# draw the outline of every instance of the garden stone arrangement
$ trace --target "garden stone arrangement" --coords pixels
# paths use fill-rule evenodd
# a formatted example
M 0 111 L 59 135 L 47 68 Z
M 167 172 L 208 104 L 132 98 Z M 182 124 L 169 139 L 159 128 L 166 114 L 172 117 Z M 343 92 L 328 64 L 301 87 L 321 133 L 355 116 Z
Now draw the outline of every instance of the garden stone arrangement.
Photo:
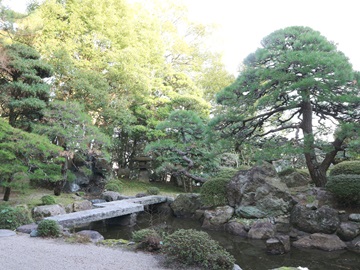
M 323 189 L 308 187 L 307 181 L 302 192 L 295 192 L 288 187 L 277 174 L 272 165 L 264 163 L 263 165 L 254 167 L 247 171 L 240 171 L 229 181 L 224 191 L 224 195 L 228 205 L 210 206 L 202 204 L 201 195 L 197 194 L 180 194 L 171 205 L 175 215 L 179 217 L 190 217 L 200 220 L 203 228 L 211 230 L 225 231 L 231 234 L 254 239 L 260 239 L 266 241 L 267 251 L 272 254 L 281 254 L 289 252 L 291 246 L 302 248 L 314 248 L 327 251 L 341 250 L 346 248 L 360 252 L 360 213 L 349 213 L 341 209 L 334 208 L 334 198 Z

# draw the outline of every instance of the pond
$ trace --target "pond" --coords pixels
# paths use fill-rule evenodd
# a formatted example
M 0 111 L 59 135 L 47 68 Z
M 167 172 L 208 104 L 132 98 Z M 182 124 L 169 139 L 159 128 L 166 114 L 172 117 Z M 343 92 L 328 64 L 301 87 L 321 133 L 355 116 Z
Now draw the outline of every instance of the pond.
M 106 239 L 123 239 L 130 240 L 133 231 L 156 226 L 170 232 L 180 229 L 195 229 L 205 231 L 210 234 L 212 238 L 220 242 L 235 258 L 238 265 L 244 270 L 262 270 L 271 269 L 283 266 L 306 267 L 311 270 L 360 270 L 360 254 L 349 251 L 345 251 L 327 252 L 313 249 L 309 250 L 302 250 L 292 247 L 289 253 L 282 255 L 270 255 L 265 252 L 265 242 L 261 240 L 253 240 L 235 236 L 222 232 L 203 230 L 199 222 L 192 219 L 186 219 L 171 217 L 166 217 L 156 214 L 142 213 L 138 215 L 136 225 L 132 227 L 113 224 L 109 224 L 104 222 L 96 222 L 85 228 L 100 232 Z

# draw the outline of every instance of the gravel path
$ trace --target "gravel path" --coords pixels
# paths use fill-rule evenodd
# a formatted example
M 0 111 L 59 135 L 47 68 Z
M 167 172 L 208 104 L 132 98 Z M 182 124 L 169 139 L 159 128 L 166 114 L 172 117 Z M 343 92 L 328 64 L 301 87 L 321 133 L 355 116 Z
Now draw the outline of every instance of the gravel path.
M 144 270 L 148 269 L 155 270 L 170 270 L 162 266 L 160 257 L 140 252 L 127 251 L 120 248 L 111 248 L 99 246 L 92 244 L 70 244 L 65 242 L 61 239 L 51 239 L 33 238 L 26 234 L 19 234 L 12 236 L 0 237 L 0 269 L 13 270 L 108 270 L 119 270 L 123 269 L 130 270 Z

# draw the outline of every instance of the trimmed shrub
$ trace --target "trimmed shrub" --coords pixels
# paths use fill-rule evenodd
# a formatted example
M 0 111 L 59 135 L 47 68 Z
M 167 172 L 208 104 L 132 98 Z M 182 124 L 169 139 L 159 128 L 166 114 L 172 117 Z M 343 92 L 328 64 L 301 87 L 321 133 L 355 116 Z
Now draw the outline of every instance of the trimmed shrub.
M 164 244 L 164 251 L 169 258 L 184 264 L 198 266 L 204 268 L 204 269 L 221 270 L 233 269 L 235 260 L 232 256 L 205 232 L 193 230 L 193 229 L 188 230 L 180 229 L 167 237 Z
M 31 223 L 34 221 L 31 219 L 29 211 L 23 208 L 18 207 L 2 206 L 0 209 L 0 229 L 5 229 L 14 230 L 20 226 Z
M 122 189 L 123 189 L 122 186 L 122 182 L 120 180 L 114 179 L 112 179 L 108 181 L 105 186 L 105 189 L 109 191 L 113 191 L 116 192 L 121 193 Z
M 152 195 L 158 195 L 160 193 L 160 189 L 156 187 L 151 187 L 147 188 L 147 194 Z
M 356 175 L 360 175 L 360 161 L 344 161 L 342 162 L 337 164 L 332 167 L 329 173 L 329 176 L 344 175 L 349 175 L 347 174 Z
M 134 241 L 138 243 L 138 244 L 137 248 L 142 249 L 144 249 L 150 251 L 155 251 L 160 249 L 162 244 L 161 238 L 159 234 L 153 229 L 143 229 L 132 233 L 132 238 Z
M 211 179 L 210 179 L 203 184 L 200 190 L 201 200 L 204 205 L 209 206 L 218 206 L 227 204 L 226 186 L 235 174 L 236 174 L 237 170 L 232 168 L 224 168 L 217 174 Z
M 42 197 L 41 200 L 43 205 L 51 205 L 56 204 L 56 202 L 55 198 L 50 195 L 46 195 Z
M 45 219 L 41 221 L 40 221 L 38 225 L 37 232 L 38 230 L 38 235 L 42 237 L 59 237 L 61 233 L 59 224 L 54 220 L 51 220 Z
M 360 175 L 347 174 L 340 175 L 330 176 L 326 185 L 327 190 L 328 190 L 334 194 L 342 204 L 347 204 L 347 205 L 356 203 L 360 203 Z

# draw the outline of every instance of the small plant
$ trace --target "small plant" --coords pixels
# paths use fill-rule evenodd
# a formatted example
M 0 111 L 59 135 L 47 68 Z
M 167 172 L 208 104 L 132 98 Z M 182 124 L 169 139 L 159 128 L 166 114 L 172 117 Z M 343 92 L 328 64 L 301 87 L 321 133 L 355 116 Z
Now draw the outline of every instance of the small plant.
M 20 226 L 27 224 L 34 222 L 33 221 L 30 217 L 29 211 L 26 209 L 18 207 L 2 206 L 0 209 L 0 229 L 5 229 L 14 230 Z
M 58 223 L 54 220 L 45 219 L 39 222 L 37 230 L 38 231 L 38 235 L 44 237 L 59 237 L 61 232 L 60 231 L 60 227 Z
M 138 243 L 138 248 L 141 249 L 145 249 L 149 251 L 155 251 L 160 249 L 162 244 L 161 238 L 159 234 L 153 229 L 143 229 L 132 233 L 132 239 L 136 242 Z
M 330 176 L 326 185 L 327 190 L 333 193 L 338 199 L 340 203 L 347 205 L 355 204 L 360 203 L 360 175 L 344 174 L 340 175 Z
M 205 269 L 222 270 L 233 269 L 235 260 L 232 256 L 205 232 L 193 230 L 192 229 L 188 230 L 181 229 L 168 236 L 165 240 L 164 246 L 164 250 L 171 260 L 172 259 L 184 264 L 199 266 Z
M 105 186 L 105 189 L 109 191 L 119 192 L 119 193 L 121 192 L 123 188 L 122 187 L 122 182 L 120 180 L 114 179 L 112 179 L 108 181 Z
M 227 168 L 223 169 L 211 179 L 205 182 L 201 188 L 200 193 L 202 202 L 207 206 L 218 206 L 227 204 L 226 193 L 226 186 L 238 170 L 231 168 Z
M 147 194 L 152 195 L 158 195 L 160 193 L 160 189 L 156 187 L 149 187 L 147 190 Z
M 344 161 L 342 162 L 337 164 L 332 167 L 329 173 L 330 176 L 343 175 L 349 175 L 347 174 L 356 175 L 360 175 L 360 161 Z
M 51 205 L 56 204 L 56 202 L 55 198 L 50 195 L 45 195 L 41 197 L 42 204 L 45 205 Z

